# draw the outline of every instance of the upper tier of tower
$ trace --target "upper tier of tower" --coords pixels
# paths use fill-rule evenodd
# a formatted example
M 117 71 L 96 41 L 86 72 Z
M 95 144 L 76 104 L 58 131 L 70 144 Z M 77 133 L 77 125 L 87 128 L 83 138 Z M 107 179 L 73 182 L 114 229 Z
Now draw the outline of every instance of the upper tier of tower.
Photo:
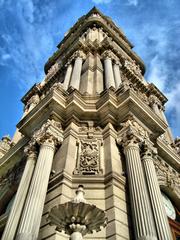
M 45 73 L 47 74 L 52 65 L 53 65 L 57 62 L 66 64 L 67 58 L 70 58 L 73 53 L 77 50 L 82 49 L 86 53 L 90 52 L 92 53 L 97 52 L 100 56 L 102 52 L 107 49 L 111 49 L 114 54 L 119 58 L 125 58 L 136 62 L 139 66 L 143 75 L 145 71 L 145 66 L 142 60 L 137 56 L 135 52 L 132 51 L 133 46 L 126 37 L 121 29 L 116 26 L 112 20 L 108 17 L 104 15 L 95 7 L 94 7 L 85 15 L 80 18 L 72 28 L 66 33 L 64 39 L 57 45 L 58 49 L 49 59 L 45 65 Z

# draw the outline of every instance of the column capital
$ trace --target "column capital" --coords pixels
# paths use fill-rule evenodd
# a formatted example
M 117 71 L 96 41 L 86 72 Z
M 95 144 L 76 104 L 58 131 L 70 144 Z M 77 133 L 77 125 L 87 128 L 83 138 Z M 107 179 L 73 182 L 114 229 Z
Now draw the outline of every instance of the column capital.
M 86 54 L 81 50 L 77 50 L 79 51 L 74 52 L 72 56 L 72 59 L 75 59 L 79 57 L 80 58 L 84 60 L 86 58 Z
M 146 141 L 142 144 L 142 155 L 141 153 L 142 157 L 142 160 L 150 159 L 154 160 L 152 159 L 156 159 L 157 155 L 158 151 L 157 153 L 157 148 L 156 148 L 150 143 Z
M 71 57 L 70 59 L 68 59 L 65 65 L 66 69 L 70 64 L 71 66 L 72 61 Z
M 30 158 L 33 159 L 31 158 L 36 159 L 37 157 L 37 149 L 35 145 L 31 140 L 28 145 L 24 147 L 24 154 L 29 160 Z
M 121 62 L 117 59 L 114 60 L 114 65 L 116 65 L 120 67 L 122 67 L 122 66 Z
M 110 50 L 105 50 L 101 55 L 101 56 L 104 60 L 107 59 L 114 59 L 115 58 L 113 52 Z
M 117 140 L 118 144 L 123 145 L 124 147 L 130 144 L 135 144 L 137 147 L 140 142 L 141 144 L 146 141 L 149 142 L 149 133 L 136 121 L 134 117 L 130 115 L 126 121 L 120 124 L 122 127 L 122 128 L 119 133 L 119 136 Z
M 42 125 L 42 127 L 35 132 L 32 138 L 32 143 L 39 143 L 37 144 L 41 145 L 45 143 L 48 143 L 53 145 L 54 146 L 58 145 L 59 144 L 63 141 L 62 131 L 62 127 L 60 122 L 58 122 L 53 119 L 48 119 L 47 122 Z

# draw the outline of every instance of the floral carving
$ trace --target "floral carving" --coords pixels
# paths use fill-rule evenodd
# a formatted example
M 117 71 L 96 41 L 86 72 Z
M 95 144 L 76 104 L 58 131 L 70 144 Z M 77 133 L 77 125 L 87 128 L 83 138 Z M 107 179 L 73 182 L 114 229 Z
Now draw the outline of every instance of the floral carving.
M 47 80 L 53 76 L 59 71 L 60 67 L 59 63 L 56 62 L 55 64 L 51 66 L 51 67 L 48 71 L 47 75 L 46 76 L 46 80 Z
M 85 139 L 78 142 L 78 156 L 76 169 L 74 172 L 74 174 L 80 174 L 89 175 L 101 173 L 100 162 L 100 150 L 101 142 L 97 140 L 93 139 L 89 140 L 90 139 Z

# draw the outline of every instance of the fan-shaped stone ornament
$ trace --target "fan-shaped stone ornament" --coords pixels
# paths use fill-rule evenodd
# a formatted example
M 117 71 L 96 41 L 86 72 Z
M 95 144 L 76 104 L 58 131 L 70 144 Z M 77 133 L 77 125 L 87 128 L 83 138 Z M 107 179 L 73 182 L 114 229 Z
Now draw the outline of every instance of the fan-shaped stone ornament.
M 64 230 L 66 234 L 71 235 L 70 239 L 73 240 L 79 240 L 84 239 L 81 237 L 89 233 L 93 233 L 93 230 L 97 231 L 101 231 L 101 227 L 105 227 L 107 224 L 107 218 L 105 212 L 94 205 L 88 204 L 84 198 L 84 193 L 83 186 L 79 185 L 78 189 L 76 192 L 76 196 L 71 202 L 67 202 L 63 204 L 61 204 L 52 208 L 49 213 L 48 220 L 49 220 L 51 225 L 55 225 L 57 230 L 60 231 Z

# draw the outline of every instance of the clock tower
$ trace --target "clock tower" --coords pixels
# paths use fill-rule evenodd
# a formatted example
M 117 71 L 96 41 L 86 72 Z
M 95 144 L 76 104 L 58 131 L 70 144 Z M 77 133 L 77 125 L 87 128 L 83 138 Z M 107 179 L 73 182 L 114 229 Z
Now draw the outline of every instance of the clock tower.
M 144 76 L 145 72 L 145 66 L 142 60 L 133 50 L 133 46 L 120 28 L 115 25 L 111 19 L 100 12 L 97 8 L 93 8 L 85 15 L 80 18 L 77 22 L 66 34 L 61 42 L 57 45 L 57 50 L 47 61 L 44 68 L 46 75 L 42 82 L 35 84 L 25 95 L 22 99 L 24 106 L 24 112 L 12 141 L 7 136 L 0 141 L 0 229 L 2 236 L 1 240 L 32 240 L 41 239 L 58 240 L 69 239 L 66 227 L 64 232 L 50 224 L 48 217 L 53 208 L 55 221 L 64 222 L 71 229 L 70 220 L 78 227 L 75 232 L 82 228 L 80 218 L 81 214 L 88 217 L 84 221 L 84 229 L 88 229 L 88 219 L 92 219 L 92 213 L 99 208 L 106 212 L 108 218 L 107 227 L 101 231 L 86 235 L 83 239 L 120 240 L 166 240 L 179 239 L 179 230 L 173 231 L 172 222 L 179 226 L 180 186 L 179 170 L 180 164 L 179 139 L 174 140 L 164 113 L 167 99 L 161 91 L 153 84 L 147 82 Z M 92 211 L 85 212 L 86 208 L 69 210 L 65 206 L 74 206 L 71 201 L 74 197 L 74 193 L 78 186 L 83 187 L 88 204 L 95 205 Z M 98 210 L 97 214 L 93 215 L 96 222 L 102 211 Z M 74 211 L 79 212 L 79 219 L 70 214 Z M 57 210 L 56 206 L 61 206 L 61 211 Z

